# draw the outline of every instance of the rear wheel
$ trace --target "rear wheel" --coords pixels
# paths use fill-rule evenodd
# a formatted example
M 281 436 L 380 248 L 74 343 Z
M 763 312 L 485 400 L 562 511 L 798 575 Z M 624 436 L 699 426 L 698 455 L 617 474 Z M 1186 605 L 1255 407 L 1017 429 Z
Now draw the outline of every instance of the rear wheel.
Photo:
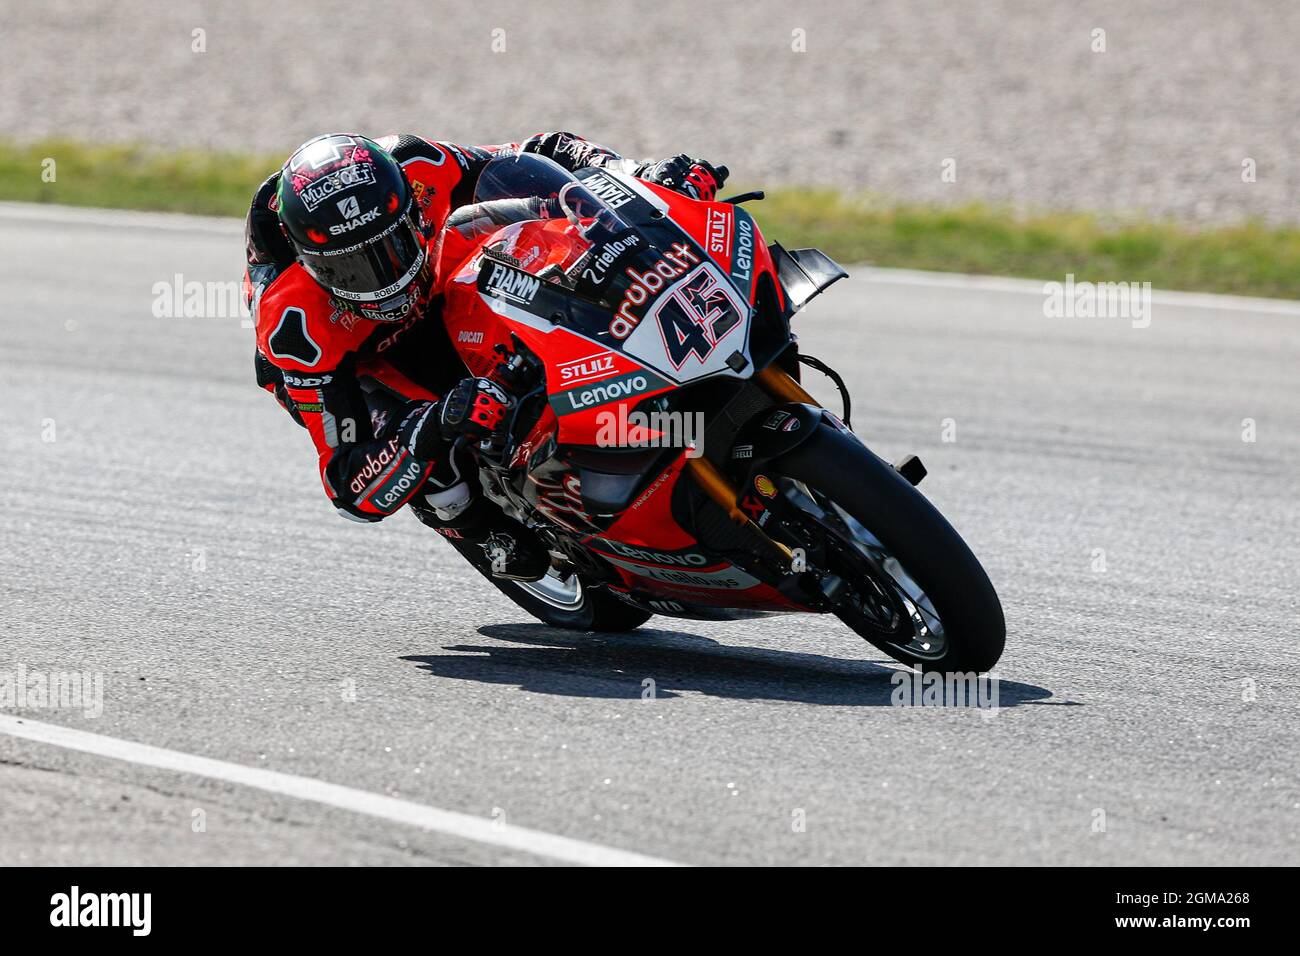
M 997 663 L 1005 643 L 1005 623 L 1000 601 L 983 568 L 956 531 L 920 492 L 852 435 L 823 423 L 812 437 L 769 466 L 787 479 L 783 492 L 796 517 L 787 525 L 808 541 L 837 616 L 861 636 L 896 660 L 931 671 L 986 672 Z
M 620 601 L 603 588 L 591 588 L 576 571 L 565 575 L 553 569 L 543 578 L 534 582 L 525 582 L 496 579 L 479 567 L 485 577 L 514 603 L 545 624 L 571 630 L 617 632 L 633 630 L 650 618 L 651 614 Z

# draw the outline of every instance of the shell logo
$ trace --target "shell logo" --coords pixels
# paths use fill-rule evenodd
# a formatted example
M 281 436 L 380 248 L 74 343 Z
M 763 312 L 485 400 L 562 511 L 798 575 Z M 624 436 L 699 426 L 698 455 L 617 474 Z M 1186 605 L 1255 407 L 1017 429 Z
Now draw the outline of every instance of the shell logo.
M 762 475 L 755 477 L 754 485 L 757 491 L 766 498 L 770 498 L 774 497 L 777 491 L 775 484 L 770 479 Z

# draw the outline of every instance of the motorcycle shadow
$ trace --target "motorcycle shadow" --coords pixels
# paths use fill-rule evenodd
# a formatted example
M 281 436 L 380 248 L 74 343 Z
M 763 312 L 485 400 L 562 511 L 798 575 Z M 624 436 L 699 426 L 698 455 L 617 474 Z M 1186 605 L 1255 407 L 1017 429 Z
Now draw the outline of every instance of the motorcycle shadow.
M 443 649 L 453 654 L 403 656 L 435 677 L 512 685 L 527 691 L 575 697 L 619 699 L 641 699 L 652 686 L 654 699 L 672 699 L 690 691 L 722 698 L 843 706 L 895 706 L 901 689 L 893 676 L 901 672 L 919 676 L 899 665 L 887 666 L 869 661 L 839 659 L 815 654 L 723 644 L 692 633 L 644 628 L 630 633 L 578 633 L 538 624 L 484 625 L 477 632 L 501 644 L 454 644 Z M 998 706 L 1004 708 L 1050 698 L 1053 692 L 1041 687 L 1001 679 L 998 684 Z

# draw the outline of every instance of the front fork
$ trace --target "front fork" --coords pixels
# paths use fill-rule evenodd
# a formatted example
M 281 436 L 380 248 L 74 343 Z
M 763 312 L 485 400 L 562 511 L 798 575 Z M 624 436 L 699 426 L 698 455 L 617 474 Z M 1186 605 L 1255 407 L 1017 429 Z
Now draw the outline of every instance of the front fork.
M 788 573 L 792 573 L 794 556 L 790 548 L 770 536 L 739 507 L 737 490 L 723 473 L 702 456 L 686 459 L 687 470 L 700 488 L 728 514 L 732 521 L 754 533 L 770 558 L 774 560 Z M 754 374 L 753 380 L 778 401 L 821 406 L 791 375 L 773 364 Z

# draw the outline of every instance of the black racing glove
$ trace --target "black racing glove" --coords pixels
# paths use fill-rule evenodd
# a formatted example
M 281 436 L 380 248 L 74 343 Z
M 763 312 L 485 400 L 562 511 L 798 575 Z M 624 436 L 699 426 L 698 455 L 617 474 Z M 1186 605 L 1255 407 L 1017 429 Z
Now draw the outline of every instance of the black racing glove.
M 463 435 L 477 441 L 482 441 L 492 436 L 504 427 L 507 414 L 512 404 L 511 399 L 501 387 L 491 380 L 481 377 L 463 379 L 442 398 L 439 404 L 439 424 L 442 437 L 447 441 Z
M 520 151 L 534 153 L 553 160 L 566 169 L 572 172 L 586 167 L 602 165 L 608 159 L 618 159 L 617 154 L 568 132 L 552 132 L 531 137 L 521 145 Z
M 417 459 L 427 462 L 435 462 L 441 460 L 447 448 L 447 442 L 442 433 L 439 420 L 440 408 L 438 402 L 423 402 L 415 405 L 406 415 L 399 426 L 398 441 L 404 447 Z
M 697 200 L 713 201 L 719 188 L 726 182 L 729 172 L 726 166 L 716 167 L 704 160 L 694 160 L 683 153 L 670 158 L 644 164 L 636 170 L 636 176 L 689 196 Z

